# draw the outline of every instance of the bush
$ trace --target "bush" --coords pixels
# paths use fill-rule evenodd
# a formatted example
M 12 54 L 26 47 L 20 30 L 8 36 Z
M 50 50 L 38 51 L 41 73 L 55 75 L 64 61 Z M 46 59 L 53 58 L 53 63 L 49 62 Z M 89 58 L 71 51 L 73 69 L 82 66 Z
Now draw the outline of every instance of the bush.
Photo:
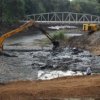
M 64 31 L 56 31 L 58 32 L 54 32 L 53 35 L 53 39 L 56 40 L 64 40 L 65 38 Z

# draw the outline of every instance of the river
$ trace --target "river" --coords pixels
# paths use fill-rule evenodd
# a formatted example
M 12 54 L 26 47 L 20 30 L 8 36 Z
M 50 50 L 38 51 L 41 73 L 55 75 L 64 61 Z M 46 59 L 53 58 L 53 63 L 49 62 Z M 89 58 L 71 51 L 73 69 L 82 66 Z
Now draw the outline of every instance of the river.
M 41 46 L 37 44 L 42 41 L 39 41 L 39 40 L 47 38 L 45 36 L 39 33 L 40 34 L 34 34 L 17 36 L 7 39 L 4 44 L 5 46 L 4 45 L 5 52 L 12 55 L 16 55 L 14 58 L 14 56 L 12 57 L 0 56 L 0 82 L 2 83 L 11 81 L 22 80 L 34 80 L 41 79 L 45 80 L 46 79 L 50 79 L 58 77 L 74 75 L 83 75 L 87 67 L 88 66 L 92 66 L 93 73 L 98 72 L 99 74 L 100 70 L 100 57 L 92 55 L 89 51 L 86 51 L 84 50 L 76 55 L 74 55 L 72 49 L 67 48 L 69 47 L 64 48 L 60 51 L 54 52 L 52 50 L 52 44 L 50 44 L 47 46 Z M 20 51 L 24 49 L 25 51 Z M 73 33 L 72 35 L 74 35 Z M 75 35 L 77 35 L 76 33 Z M 11 50 L 13 51 L 10 51 Z

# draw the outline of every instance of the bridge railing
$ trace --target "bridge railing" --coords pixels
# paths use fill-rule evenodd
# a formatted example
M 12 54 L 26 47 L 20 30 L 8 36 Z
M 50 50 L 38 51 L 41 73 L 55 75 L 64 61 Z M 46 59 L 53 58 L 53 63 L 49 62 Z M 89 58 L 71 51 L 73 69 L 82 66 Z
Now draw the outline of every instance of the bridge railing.
M 56 22 L 60 22 L 64 23 L 62 22 L 66 23 L 70 22 L 71 23 L 99 23 L 100 25 L 100 16 L 93 15 L 89 14 L 78 13 L 68 12 L 51 12 L 49 13 L 45 13 L 35 14 L 27 15 L 26 18 L 27 20 L 32 19 L 38 22 L 46 22 L 44 23 L 49 22 L 53 22 L 51 23 L 55 22 L 58 23 Z

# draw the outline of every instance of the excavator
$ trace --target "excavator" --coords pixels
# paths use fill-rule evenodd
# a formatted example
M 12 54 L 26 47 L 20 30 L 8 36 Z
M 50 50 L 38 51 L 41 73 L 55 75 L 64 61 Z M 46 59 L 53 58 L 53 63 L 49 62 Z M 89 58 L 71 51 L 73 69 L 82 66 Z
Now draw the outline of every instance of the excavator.
M 83 24 L 83 31 L 87 32 L 89 36 L 90 35 L 93 34 L 95 32 L 100 30 L 100 25 L 96 24 Z
M 46 35 L 49 40 L 50 40 L 53 45 L 53 49 L 57 49 L 55 48 L 59 47 L 59 42 L 55 40 L 50 36 L 48 32 L 46 32 L 44 28 L 43 28 L 37 23 L 33 20 L 31 20 L 27 21 L 27 22 L 16 29 L 13 30 L 4 34 L 0 37 L 0 52 L 4 51 L 3 50 L 3 44 L 6 39 L 17 33 L 21 32 L 26 29 L 33 26 L 35 28 L 39 30 L 45 35 Z

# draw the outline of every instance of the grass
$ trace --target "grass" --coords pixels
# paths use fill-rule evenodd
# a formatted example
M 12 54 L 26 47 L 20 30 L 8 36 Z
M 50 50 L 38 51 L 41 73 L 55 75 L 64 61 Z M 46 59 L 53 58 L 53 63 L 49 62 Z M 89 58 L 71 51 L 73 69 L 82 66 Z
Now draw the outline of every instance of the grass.
M 58 30 L 60 31 L 56 31 L 52 33 L 52 37 L 53 39 L 58 41 L 59 42 L 61 47 L 66 46 L 68 39 L 69 38 L 65 35 L 66 31 L 64 30 Z
M 64 40 L 65 38 L 64 32 L 60 31 L 58 31 L 54 33 L 52 37 L 54 40 L 59 40 L 57 41 L 61 40 Z
M 50 34 L 54 40 L 56 40 L 61 44 L 59 45 L 63 45 L 61 46 L 65 45 L 68 39 L 67 35 L 66 37 L 64 33 L 66 33 L 66 31 L 64 30 L 59 30 L 57 31 L 51 32 Z M 47 38 L 40 40 L 35 43 L 41 46 L 48 46 L 48 44 L 51 44 L 51 41 Z

